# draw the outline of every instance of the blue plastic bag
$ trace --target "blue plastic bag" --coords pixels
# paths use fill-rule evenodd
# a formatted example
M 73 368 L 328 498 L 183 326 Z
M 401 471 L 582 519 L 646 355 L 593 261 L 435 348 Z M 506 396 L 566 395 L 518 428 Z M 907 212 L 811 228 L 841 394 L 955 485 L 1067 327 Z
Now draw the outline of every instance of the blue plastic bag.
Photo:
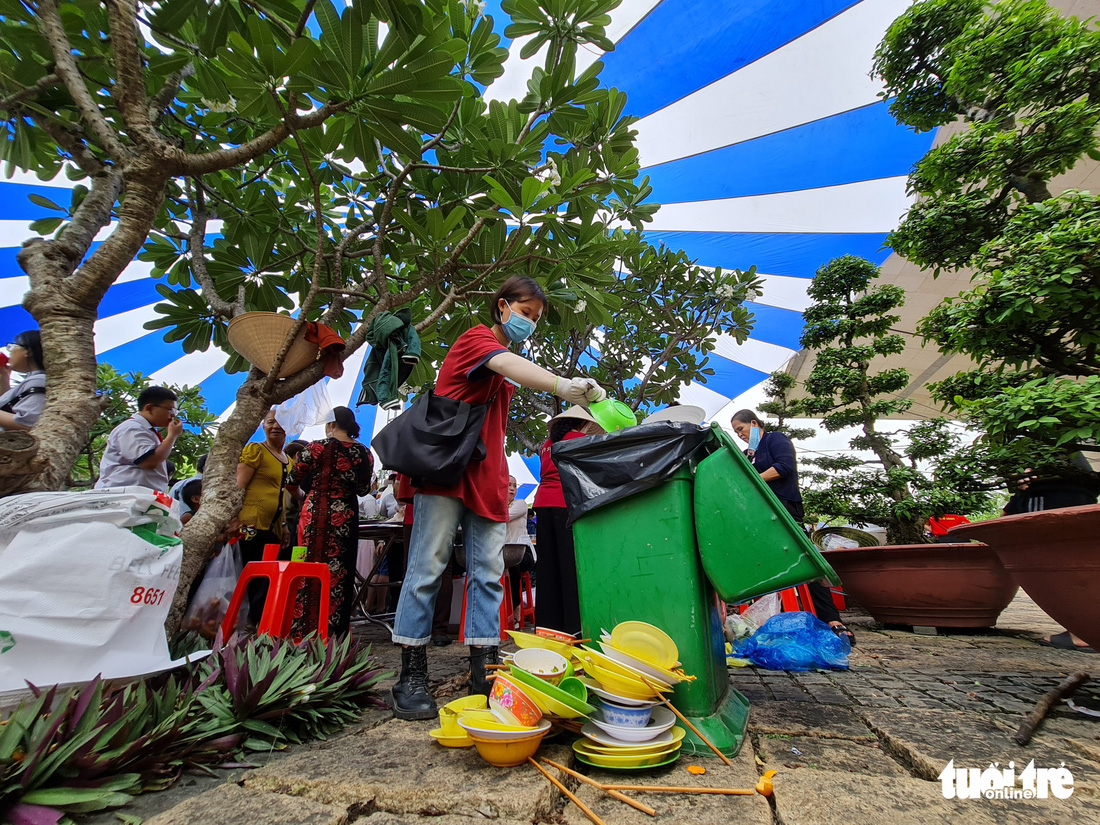
M 837 636 L 827 624 L 809 612 L 784 612 L 772 617 L 751 636 L 736 643 L 735 655 L 749 660 L 755 665 L 769 669 L 797 671 L 824 668 L 847 669 L 851 646 L 847 638 Z

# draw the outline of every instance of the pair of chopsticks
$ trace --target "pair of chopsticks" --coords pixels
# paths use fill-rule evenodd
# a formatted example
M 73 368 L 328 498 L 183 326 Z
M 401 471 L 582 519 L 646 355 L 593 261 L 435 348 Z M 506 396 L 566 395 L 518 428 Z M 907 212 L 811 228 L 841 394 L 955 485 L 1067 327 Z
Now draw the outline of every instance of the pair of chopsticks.
M 626 790 L 650 792 L 691 793 L 729 795 L 752 795 L 759 793 L 765 796 L 771 796 L 772 792 L 771 776 L 776 772 L 770 770 L 754 789 L 731 789 L 687 786 L 606 785 L 601 784 L 580 773 L 551 760 L 542 758 L 543 763 L 598 789 L 611 796 L 650 816 L 656 816 L 655 809 L 620 792 Z M 596 825 L 607 825 L 603 820 L 560 782 L 533 759 L 529 756 L 528 761 L 533 765 L 572 802 Z
M 543 758 L 543 762 L 560 771 L 596 788 L 650 816 L 656 816 L 656 809 L 635 800 L 616 790 L 608 789 L 591 779 L 556 762 Z M 606 825 L 603 820 L 560 782 L 533 759 L 528 756 L 528 761 L 533 765 L 592 821 L 596 825 Z
M 643 682 L 661 698 L 661 703 L 674 713 L 684 724 L 691 729 L 694 734 L 728 766 L 732 765 L 731 761 L 708 739 L 677 709 L 673 706 L 669 700 L 663 696 L 656 684 L 644 676 L 642 676 Z

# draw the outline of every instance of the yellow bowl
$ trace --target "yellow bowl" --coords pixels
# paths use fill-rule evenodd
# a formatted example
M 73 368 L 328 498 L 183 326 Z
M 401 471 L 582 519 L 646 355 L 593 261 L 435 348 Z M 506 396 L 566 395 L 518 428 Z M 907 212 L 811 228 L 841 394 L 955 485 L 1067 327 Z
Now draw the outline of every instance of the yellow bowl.
M 519 734 L 526 733 L 530 733 L 537 730 L 537 726 L 525 726 L 502 722 L 495 720 L 490 721 L 486 720 L 472 720 L 468 717 L 463 717 L 462 721 L 471 727 L 478 730 L 507 732 Z
M 486 696 L 479 694 L 475 694 L 470 696 L 461 697 L 452 701 L 443 706 L 456 712 L 464 710 L 488 709 L 488 701 Z
M 678 650 L 676 644 L 668 634 L 651 624 L 638 621 L 621 622 L 612 630 L 611 637 L 612 646 L 645 662 L 667 669 L 675 668 L 678 663 Z
M 482 758 L 492 765 L 499 767 L 510 767 L 522 764 L 536 753 L 546 733 L 542 735 L 513 740 L 491 739 L 485 739 L 474 735 L 470 737 Z
M 573 646 L 552 639 L 534 634 L 510 630 L 506 630 L 518 648 L 541 648 L 555 652 L 570 660 L 574 653 Z
M 443 729 L 437 729 L 429 732 L 429 735 L 443 746 L 451 748 L 462 748 L 474 746 L 473 740 L 463 730 L 461 735 L 453 736 L 445 734 Z

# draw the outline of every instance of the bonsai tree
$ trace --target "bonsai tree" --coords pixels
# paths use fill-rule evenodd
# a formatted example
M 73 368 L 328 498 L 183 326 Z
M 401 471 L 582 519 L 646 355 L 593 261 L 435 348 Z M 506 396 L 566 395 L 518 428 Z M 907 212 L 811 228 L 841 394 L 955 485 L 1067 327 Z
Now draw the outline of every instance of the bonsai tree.
M 807 439 L 813 437 L 817 431 L 815 427 L 793 427 L 786 422 L 793 417 L 793 401 L 788 397 L 797 384 L 795 377 L 785 371 L 776 371 L 770 375 L 763 388 L 767 400 L 758 405 L 758 410 L 767 415 L 774 416 L 777 420 L 773 425 L 771 421 L 763 423 L 767 429 L 780 432 L 786 435 L 793 441 Z
M 819 268 L 807 292 L 814 302 L 806 311 L 801 345 L 816 352 L 816 362 L 804 384 L 806 398 L 790 403 L 789 410 L 801 417 L 822 417 L 822 426 L 831 433 L 854 425 L 861 432 L 848 443 L 855 450 L 871 451 L 876 458 L 872 463 L 853 455 L 820 457 L 806 461 L 804 498 L 807 512 L 886 527 L 888 543 L 907 544 L 924 542 L 924 525 L 928 517 L 951 512 L 965 514 L 983 508 L 990 494 L 981 488 L 983 479 L 967 477 L 968 463 L 957 455 L 964 445 L 963 434 L 952 430 L 946 418 L 924 421 L 903 433 L 879 430 L 879 420 L 905 412 L 911 403 L 895 396 L 910 383 L 907 370 L 896 368 L 873 371 L 873 360 L 903 351 L 904 339 L 890 330 L 900 318 L 893 311 L 904 304 L 903 290 L 893 285 L 873 283 L 880 273 L 874 263 L 846 254 Z
M 1100 207 L 1096 194 L 1072 191 L 1052 192 L 1053 180 L 1086 157 L 1100 161 L 1100 30 L 1095 22 L 1066 17 L 1039 0 L 1009 0 L 988 4 L 972 0 L 922 0 L 895 21 L 877 51 L 874 69 L 897 120 L 922 131 L 958 122 L 963 128 L 917 163 L 908 184 L 918 199 L 888 242 L 903 256 L 935 271 L 964 269 L 972 274 L 973 287 L 934 309 L 918 329 L 944 352 L 968 354 L 979 365 L 932 388 L 940 401 L 984 430 L 992 457 L 1005 473 L 1045 464 L 1047 472 L 1064 472 L 1068 452 L 1095 446 L 1100 432 L 1100 358 L 1097 353 Z

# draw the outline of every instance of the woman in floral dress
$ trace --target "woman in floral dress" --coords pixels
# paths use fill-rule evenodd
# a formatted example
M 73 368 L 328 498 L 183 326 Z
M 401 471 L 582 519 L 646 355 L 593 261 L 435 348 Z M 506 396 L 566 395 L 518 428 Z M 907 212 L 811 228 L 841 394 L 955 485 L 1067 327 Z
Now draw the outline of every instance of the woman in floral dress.
M 355 440 L 360 431 L 351 409 L 338 406 L 334 411 L 335 420 L 326 424 L 326 438 L 312 443 L 303 451 L 291 474 L 291 481 L 307 492 L 299 523 L 299 544 L 307 548 L 307 561 L 327 563 L 330 573 L 329 634 L 334 636 L 346 635 L 349 630 L 355 587 L 355 568 L 358 552 L 358 497 L 369 490 L 372 476 L 373 458 L 369 450 Z M 292 633 L 296 639 L 313 630 L 313 617 L 318 614 L 320 601 L 317 582 L 306 582 L 298 588 Z

